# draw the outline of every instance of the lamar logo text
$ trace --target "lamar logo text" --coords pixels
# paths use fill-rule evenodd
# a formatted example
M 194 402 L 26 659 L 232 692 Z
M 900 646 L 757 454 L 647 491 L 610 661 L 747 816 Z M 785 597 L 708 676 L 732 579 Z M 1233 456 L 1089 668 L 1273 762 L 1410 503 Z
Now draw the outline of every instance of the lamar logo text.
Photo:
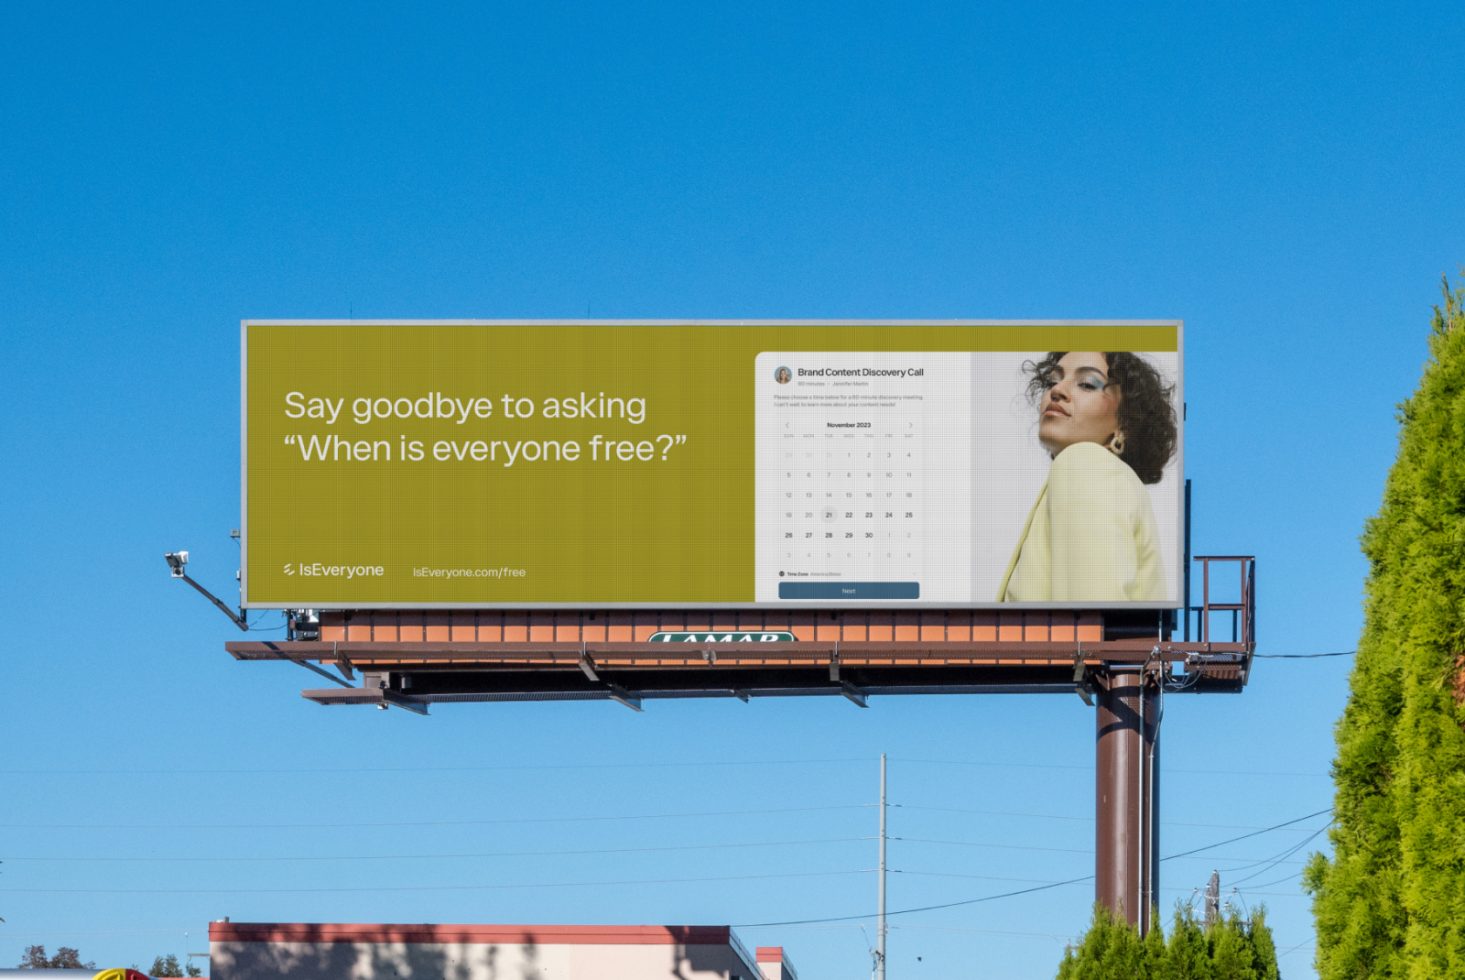
M 672 643 L 676 642 L 695 643 L 744 643 L 795 642 L 795 637 L 791 632 L 781 631 L 699 631 L 695 632 L 656 632 L 649 638 L 650 642 Z

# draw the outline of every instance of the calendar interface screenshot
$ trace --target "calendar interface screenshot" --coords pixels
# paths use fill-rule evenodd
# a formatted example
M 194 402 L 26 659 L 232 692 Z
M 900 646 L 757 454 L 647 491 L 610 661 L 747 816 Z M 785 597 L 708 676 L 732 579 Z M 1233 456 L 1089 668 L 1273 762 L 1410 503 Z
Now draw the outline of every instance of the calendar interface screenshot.
M 756 359 L 756 589 L 758 601 L 971 602 L 972 353 L 898 353 L 762 352 Z

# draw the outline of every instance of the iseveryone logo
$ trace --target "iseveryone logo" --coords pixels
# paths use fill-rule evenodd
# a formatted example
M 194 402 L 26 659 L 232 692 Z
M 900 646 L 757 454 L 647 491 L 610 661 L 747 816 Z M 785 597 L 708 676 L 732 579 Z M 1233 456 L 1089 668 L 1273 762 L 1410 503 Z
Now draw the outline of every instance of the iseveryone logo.
M 299 575 L 303 577 L 326 577 L 352 579 L 360 577 L 379 577 L 384 575 L 384 567 L 377 565 L 334 565 L 315 562 L 313 563 L 286 563 L 282 570 L 284 575 L 289 576 Z
M 650 642 L 673 643 L 677 642 L 696 643 L 745 643 L 794 642 L 796 638 L 793 633 L 784 631 L 698 631 L 694 632 L 656 632 L 650 638 Z

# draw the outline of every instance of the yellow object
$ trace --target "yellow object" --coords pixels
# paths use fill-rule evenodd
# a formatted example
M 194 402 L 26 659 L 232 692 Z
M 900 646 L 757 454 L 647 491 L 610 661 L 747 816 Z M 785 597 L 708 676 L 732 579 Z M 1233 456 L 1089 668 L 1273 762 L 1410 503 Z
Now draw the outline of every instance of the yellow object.
M 1076 443 L 1055 456 L 1048 479 L 1033 506 L 1013 554 L 996 599 L 1003 602 L 1169 601 L 1153 510 L 1147 490 L 1130 467 L 1104 447 L 1094 443 Z
M 127 970 L 122 968 L 114 968 L 100 971 L 94 976 L 93 980 L 126 980 Z

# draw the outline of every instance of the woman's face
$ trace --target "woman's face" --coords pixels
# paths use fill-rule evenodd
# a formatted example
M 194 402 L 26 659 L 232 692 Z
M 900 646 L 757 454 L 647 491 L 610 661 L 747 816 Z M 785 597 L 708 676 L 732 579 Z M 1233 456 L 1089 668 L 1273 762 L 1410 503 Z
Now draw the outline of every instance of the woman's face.
M 1121 396 L 1117 386 L 1109 386 L 1107 358 L 1101 352 L 1069 352 L 1064 354 L 1047 378 L 1048 387 L 1039 405 L 1039 441 L 1052 456 L 1069 446 L 1084 442 L 1107 444 L 1118 429 L 1118 410 Z

